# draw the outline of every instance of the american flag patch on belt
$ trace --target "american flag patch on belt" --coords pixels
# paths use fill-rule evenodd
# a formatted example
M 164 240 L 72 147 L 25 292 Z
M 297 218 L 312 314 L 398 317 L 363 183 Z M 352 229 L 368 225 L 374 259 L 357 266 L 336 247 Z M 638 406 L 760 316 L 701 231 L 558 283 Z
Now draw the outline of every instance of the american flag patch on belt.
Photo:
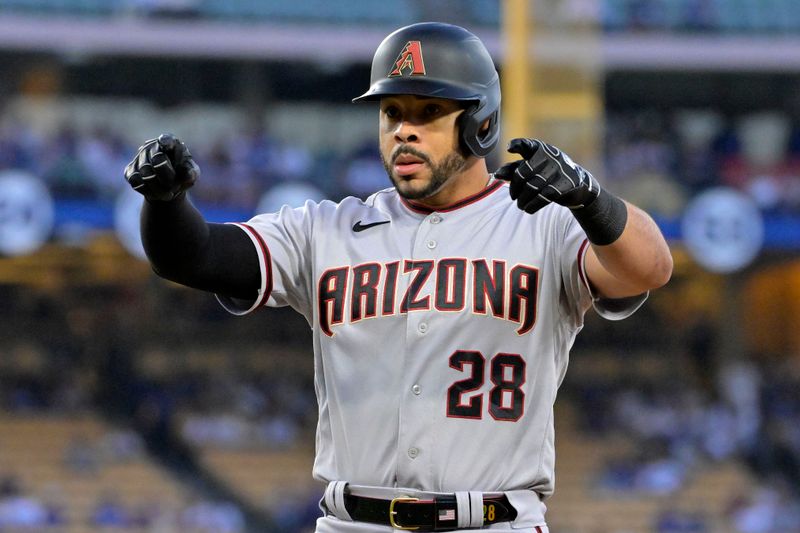
M 454 509 L 451 509 L 447 510 L 439 510 L 438 515 L 438 519 L 441 520 L 455 520 L 456 516 L 455 515 L 455 511 Z

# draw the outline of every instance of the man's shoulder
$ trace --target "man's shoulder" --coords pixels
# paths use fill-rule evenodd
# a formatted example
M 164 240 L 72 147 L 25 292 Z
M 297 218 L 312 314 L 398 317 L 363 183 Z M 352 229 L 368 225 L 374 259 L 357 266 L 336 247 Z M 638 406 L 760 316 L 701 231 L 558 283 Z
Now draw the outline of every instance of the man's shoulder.
M 377 191 L 369 196 L 364 202 L 365 205 L 369 207 L 379 207 L 387 205 L 390 203 L 395 204 L 399 199 L 399 195 L 394 187 L 389 187 L 384 189 Z
M 319 202 L 307 202 L 303 210 L 314 220 L 324 225 L 333 224 L 340 220 L 354 220 L 360 217 L 370 219 L 375 217 L 376 212 L 386 213 L 392 211 L 391 205 L 397 202 L 397 196 L 393 187 L 376 192 L 365 199 L 349 196 L 337 201 L 329 200 L 323 200 Z

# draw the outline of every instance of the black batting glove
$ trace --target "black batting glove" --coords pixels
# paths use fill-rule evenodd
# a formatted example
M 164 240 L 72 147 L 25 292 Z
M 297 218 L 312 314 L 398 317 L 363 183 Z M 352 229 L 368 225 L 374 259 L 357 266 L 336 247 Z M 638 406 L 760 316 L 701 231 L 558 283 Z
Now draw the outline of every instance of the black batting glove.
M 126 166 L 124 174 L 126 179 L 132 188 L 151 201 L 170 201 L 183 195 L 185 191 L 193 185 L 200 175 L 200 169 L 193 159 L 186 145 L 172 134 L 162 134 L 158 138 L 146 141 L 139 149 L 133 160 Z
M 510 192 L 512 199 L 516 200 L 518 207 L 528 213 L 533 213 L 553 202 L 574 210 L 588 206 L 599 196 L 601 189 L 598 183 L 588 171 L 573 162 L 571 158 L 556 147 L 535 139 L 517 138 L 510 141 L 507 151 L 521 155 L 524 159 L 506 164 L 495 172 L 496 177 L 510 182 Z
M 612 244 L 622 235 L 627 222 L 627 206 L 621 199 L 602 189 L 591 173 L 573 162 L 570 157 L 555 147 L 536 139 L 519 138 L 511 140 L 507 151 L 521 155 L 524 159 L 506 164 L 495 172 L 496 177 L 510 182 L 510 194 L 520 208 L 531 215 L 552 202 L 569 208 L 591 242 L 598 245 Z

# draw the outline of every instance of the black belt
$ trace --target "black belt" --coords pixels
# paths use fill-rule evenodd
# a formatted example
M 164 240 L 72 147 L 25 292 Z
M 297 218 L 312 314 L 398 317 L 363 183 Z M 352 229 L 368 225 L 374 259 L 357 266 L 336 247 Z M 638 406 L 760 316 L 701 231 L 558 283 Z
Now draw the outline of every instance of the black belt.
M 344 494 L 345 507 L 353 520 L 387 525 L 400 530 L 433 531 L 447 531 L 459 529 L 457 502 L 455 495 L 438 496 L 431 500 L 422 500 L 402 497 L 388 500 Z M 513 521 L 517 516 L 517 511 L 509 502 L 505 494 L 497 497 L 483 497 L 483 513 L 484 525 Z

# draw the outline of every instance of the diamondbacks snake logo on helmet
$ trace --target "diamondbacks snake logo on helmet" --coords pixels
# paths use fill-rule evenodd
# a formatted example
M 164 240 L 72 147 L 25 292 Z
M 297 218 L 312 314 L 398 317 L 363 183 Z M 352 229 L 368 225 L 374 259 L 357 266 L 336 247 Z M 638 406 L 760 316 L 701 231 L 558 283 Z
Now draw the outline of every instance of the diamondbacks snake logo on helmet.
M 405 45 L 395 61 L 393 70 L 389 73 L 387 77 L 391 77 L 402 76 L 404 70 L 408 70 L 411 76 L 419 75 L 423 76 L 426 75 L 424 60 L 422 54 L 421 41 L 408 41 Z

